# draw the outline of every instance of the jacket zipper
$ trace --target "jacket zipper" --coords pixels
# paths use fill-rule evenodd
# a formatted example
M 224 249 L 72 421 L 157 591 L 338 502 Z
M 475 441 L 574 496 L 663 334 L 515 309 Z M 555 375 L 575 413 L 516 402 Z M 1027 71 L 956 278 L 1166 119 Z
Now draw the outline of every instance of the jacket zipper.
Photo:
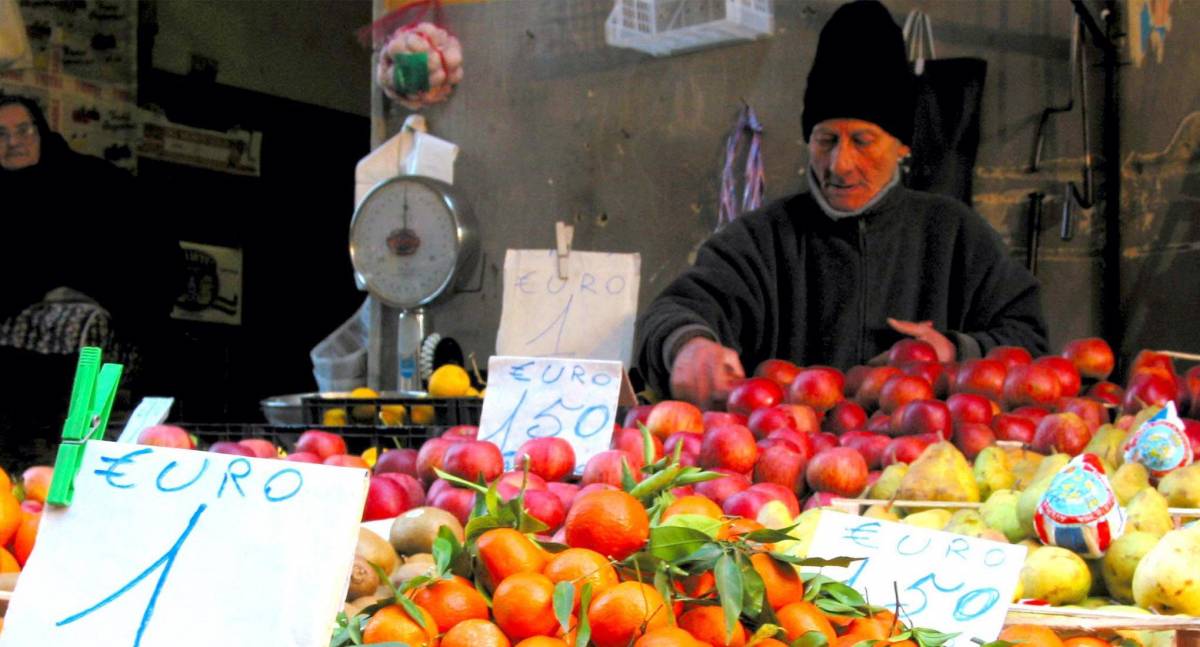
M 866 282 L 867 272 L 866 223 L 862 215 L 857 220 L 858 227 L 859 249 L 861 257 L 861 267 L 859 279 L 860 314 L 860 332 L 858 361 L 863 362 L 867 360 L 865 348 L 867 332 L 867 291 Z

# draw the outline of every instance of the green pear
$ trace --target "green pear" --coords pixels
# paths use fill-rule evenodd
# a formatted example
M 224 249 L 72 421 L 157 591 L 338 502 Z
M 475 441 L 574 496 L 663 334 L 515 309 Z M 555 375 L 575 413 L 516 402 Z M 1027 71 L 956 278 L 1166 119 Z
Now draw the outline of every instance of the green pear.
M 961 452 L 949 442 L 942 441 L 929 446 L 910 466 L 908 471 L 902 479 L 896 497 L 902 500 L 958 502 L 980 502 L 979 489 L 970 465 Z
M 1141 490 L 1147 487 L 1151 487 L 1149 473 L 1145 466 L 1140 463 L 1133 462 L 1123 464 L 1108 478 L 1120 504 L 1124 506 Z
M 1158 543 L 1159 537 L 1146 532 L 1128 530 L 1111 544 L 1103 558 L 1101 572 L 1110 596 L 1126 604 L 1132 604 L 1134 600 L 1132 589 L 1132 582 L 1136 568 L 1141 559 Z
M 980 537 L 987 528 L 978 510 L 968 509 L 960 509 L 953 513 L 950 519 L 943 528 L 944 531 L 970 537 Z
M 1092 438 L 1082 452 L 1095 454 L 1112 467 L 1118 468 L 1124 463 L 1123 444 L 1128 436 L 1127 432 L 1111 424 L 1106 424 L 1098 428 Z
M 1126 508 L 1126 531 L 1139 531 L 1149 533 L 1160 538 L 1175 527 L 1169 512 L 1166 498 L 1153 488 L 1147 486 L 1133 497 Z
M 1080 556 L 1066 549 L 1054 546 L 1045 546 L 1028 554 L 1020 573 L 1025 597 L 1047 600 L 1051 604 L 1057 606 L 1078 603 L 1088 597 L 1088 593 L 1091 588 L 1091 574 L 1087 564 Z
M 1018 491 L 1025 489 L 1032 483 L 1041 463 L 1046 458 L 1042 454 L 1022 449 L 1019 455 L 1015 452 L 1010 452 L 1011 464 L 1011 469 L 1014 479 L 1011 489 Z
M 1171 613 L 1183 613 L 1189 615 L 1200 615 L 1200 532 L 1188 528 L 1169 532 L 1161 538 L 1157 544 L 1146 553 L 1136 567 L 1132 582 L 1133 597 L 1139 607 L 1154 608 Z
M 911 514 L 904 517 L 900 522 L 904 524 L 937 530 L 943 529 L 950 521 L 952 514 L 949 510 L 941 508 L 929 509 Z
M 1045 457 L 1039 464 L 1031 482 L 1031 484 L 1046 478 L 1052 478 L 1067 465 L 1071 458 L 1070 455 L 1063 453 L 1056 453 Z
M 1169 505 L 1173 507 L 1200 507 L 1200 463 L 1194 463 L 1185 467 L 1172 471 L 1160 480 L 1158 484 L 1158 491 L 1166 498 Z
M 910 468 L 906 463 L 895 463 L 886 467 L 882 472 L 880 476 L 868 491 L 868 498 L 884 500 L 893 500 L 899 487 L 901 481 Z
M 1009 454 L 1001 447 L 993 445 L 984 448 L 975 458 L 973 469 L 981 500 L 986 500 L 993 491 L 1004 489 L 1011 489 L 1015 479 L 1011 469 L 1011 459 Z
M 980 511 L 981 517 L 987 526 L 1003 533 L 1010 542 L 1018 542 L 1029 537 L 1019 520 L 1017 506 L 1019 499 L 1019 495 L 1011 490 L 1001 489 L 992 493 L 983 505 Z
M 1032 537 L 1035 533 L 1034 517 L 1037 506 L 1048 488 L 1052 479 L 1045 478 L 1035 482 L 1019 494 L 1017 506 L 1017 516 L 1021 531 L 1027 536 Z
M 863 512 L 862 516 L 864 517 L 890 521 L 896 522 L 900 520 L 899 516 L 892 508 L 885 506 L 876 504 L 870 506 Z

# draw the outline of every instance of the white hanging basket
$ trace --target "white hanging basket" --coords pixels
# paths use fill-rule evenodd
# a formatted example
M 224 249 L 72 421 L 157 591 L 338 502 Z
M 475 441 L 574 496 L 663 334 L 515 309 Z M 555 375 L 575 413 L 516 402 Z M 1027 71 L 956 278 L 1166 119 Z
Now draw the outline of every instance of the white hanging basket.
M 612 46 L 636 49 L 657 56 L 664 56 L 679 52 L 731 42 L 751 40 L 770 35 L 773 31 L 773 0 L 615 0 L 614 6 L 606 21 L 606 42 Z

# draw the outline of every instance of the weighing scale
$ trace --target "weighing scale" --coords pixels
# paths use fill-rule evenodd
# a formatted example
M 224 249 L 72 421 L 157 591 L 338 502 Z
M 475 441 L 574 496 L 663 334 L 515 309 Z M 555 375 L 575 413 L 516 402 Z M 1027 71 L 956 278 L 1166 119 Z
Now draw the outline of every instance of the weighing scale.
M 430 355 L 440 336 L 427 334 L 430 323 L 426 307 L 452 294 L 455 281 L 476 259 L 479 245 L 474 218 L 467 204 L 449 184 L 425 176 L 405 175 L 384 180 L 370 190 L 356 209 L 350 225 L 350 253 L 357 287 L 371 295 L 368 324 L 368 386 L 377 391 L 422 392 L 421 357 L 423 351 Z

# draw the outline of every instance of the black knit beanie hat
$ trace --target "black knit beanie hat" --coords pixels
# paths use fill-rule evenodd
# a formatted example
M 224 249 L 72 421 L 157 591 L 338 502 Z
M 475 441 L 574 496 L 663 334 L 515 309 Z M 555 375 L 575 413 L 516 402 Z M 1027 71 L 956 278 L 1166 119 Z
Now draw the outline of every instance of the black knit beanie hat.
M 905 144 L 911 144 L 914 116 L 914 88 L 901 31 L 885 7 L 876 0 L 858 0 L 839 7 L 821 31 L 814 60 L 805 89 L 802 121 L 804 137 L 808 140 L 815 125 L 827 119 L 854 118 L 874 123 Z

